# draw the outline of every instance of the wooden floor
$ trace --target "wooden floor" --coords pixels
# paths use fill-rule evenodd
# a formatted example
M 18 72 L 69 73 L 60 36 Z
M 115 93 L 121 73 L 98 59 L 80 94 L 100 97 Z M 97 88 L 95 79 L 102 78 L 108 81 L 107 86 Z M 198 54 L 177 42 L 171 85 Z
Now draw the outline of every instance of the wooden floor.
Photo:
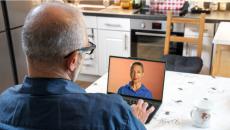
M 86 88 L 93 83 L 91 82 L 89 82 L 77 80 L 76 83 L 82 87 L 82 88 Z

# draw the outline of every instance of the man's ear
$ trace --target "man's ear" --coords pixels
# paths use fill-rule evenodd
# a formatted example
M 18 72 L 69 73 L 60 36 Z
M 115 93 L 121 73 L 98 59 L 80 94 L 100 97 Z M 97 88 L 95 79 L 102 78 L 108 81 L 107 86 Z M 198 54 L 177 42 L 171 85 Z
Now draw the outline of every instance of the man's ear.
M 77 63 L 80 62 L 77 60 L 80 60 L 80 55 L 76 53 L 74 53 L 68 57 L 66 63 L 66 67 L 70 72 L 71 70 L 71 72 L 75 70 L 78 65 Z

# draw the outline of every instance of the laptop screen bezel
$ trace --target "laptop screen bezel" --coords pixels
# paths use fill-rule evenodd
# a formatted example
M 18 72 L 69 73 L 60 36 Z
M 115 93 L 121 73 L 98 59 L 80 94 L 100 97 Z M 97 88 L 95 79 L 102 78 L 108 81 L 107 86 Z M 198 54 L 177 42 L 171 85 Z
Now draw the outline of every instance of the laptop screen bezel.
M 139 58 L 133 57 L 127 57 L 113 56 L 109 56 L 109 60 L 108 71 L 107 86 L 107 94 L 116 94 L 127 97 L 136 98 L 142 99 L 144 100 L 151 101 L 162 102 L 163 98 L 164 87 L 165 79 L 165 68 L 166 66 L 165 61 L 159 60 L 152 60 Z M 140 97 L 133 96 L 120 94 L 111 92 L 108 91 L 109 85 L 110 74 L 110 70 L 111 58 L 115 58 L 126 59 L 136 61 L 134 60 L 139 61 L 143 61 L 152 62 L 156 62 L 163 63 L 164 65 L 163 78 L 162 83 L 163 81 L 162 85 L 162 89 L 161 94 L 162 95 L 161 100 L 156 99 L 152 99 Z

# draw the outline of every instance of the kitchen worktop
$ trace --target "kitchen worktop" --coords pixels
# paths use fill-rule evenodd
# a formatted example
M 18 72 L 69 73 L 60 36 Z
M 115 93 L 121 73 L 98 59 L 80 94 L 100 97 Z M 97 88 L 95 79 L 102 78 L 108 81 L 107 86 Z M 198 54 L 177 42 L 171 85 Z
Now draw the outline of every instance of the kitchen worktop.
M 230 22 L 230 11 L 213 11 L 215 12 L 211 12 L 211 14 L 207 14 L 206 17 L 206 22 L 212 23 L 213 21 L 213 23 L 217 23 L 225 21 L 226 22 Z M 198 18 L 199 16 L 199 14 L 193 14 L 189 13 L 184 17 Z
M 113 5 L 99 11 L 89 11 L 83 10 L 83 14 L 86 15 L 95 16 L 112 17 L 120 17 L 125 18 L 140 19 L 157 20 L 165 20 L 166 18 L 166 16 L 164 15 L 160 15 L 142 14 L 137 14 L 138 10 L 137 9 L 133 9 L 129 10 L 123 9 L 119 6 L 115 6 Z M 207 14 L 206 17 L 206 22 L 209 23 L 218 23 L 223 21 L 227 21 L 230 22 L 230 11 L 213 11 L 215 12 L 211 12 L 211 14 Z M 199 16 L 199 14 L 195 14 L 187 13 L 184 17 L 194 18 L 198 18 Z

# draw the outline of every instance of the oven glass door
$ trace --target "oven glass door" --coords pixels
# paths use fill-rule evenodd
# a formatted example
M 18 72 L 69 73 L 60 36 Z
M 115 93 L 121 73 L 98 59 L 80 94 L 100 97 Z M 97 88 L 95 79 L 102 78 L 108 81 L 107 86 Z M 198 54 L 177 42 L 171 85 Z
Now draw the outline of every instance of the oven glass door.
M 137 40 L 137 57 L 140 58 L 149 59 L 153 60 L 154 59 L 158 59 L 162 57 L 163 56 L 164 42 L 165 38 L 165 34 L 158 34 L 150 33 L 136 32 Z
M 131 33 L 132 37 L 131 42 L 132 42 L 131 47 L 132 47 L 131 52 L 131 56 L 134 57 L 146 59 L 152 60 L 156 60 L 162 58 L 164 50 L 165 34 L 165 32 L 161 32 L 143 31 L 132 31 Z M 183 48 L 183 44 L 181 43 L 171 43 L 170 46 L 170 54 L 182 55 Z M 179 35 L 184 35 L 179 33 L 174 33 L 172 34 Z

